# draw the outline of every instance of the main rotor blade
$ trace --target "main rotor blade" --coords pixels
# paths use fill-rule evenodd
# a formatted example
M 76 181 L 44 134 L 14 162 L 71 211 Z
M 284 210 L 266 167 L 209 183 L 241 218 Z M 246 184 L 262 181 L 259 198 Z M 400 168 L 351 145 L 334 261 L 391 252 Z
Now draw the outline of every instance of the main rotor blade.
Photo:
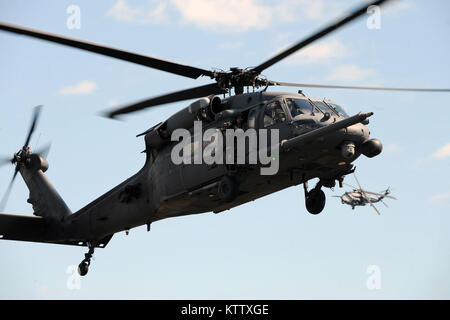
M 209 84 L 184 90 L 175 92 L 160 96 L 136 102 L 132 104 L 125 106 L 119 108 L 113 111 L 109 112 L 105 114 L 107 117 L 114 118 L 118 115 L 123 114 L 129 113 L 141 110 L 150 107 L 169 103 L 191 99 L 195 98 L 204 97 L 213 94 L 219 94 L 224 93 L 227 91 L 219 87 L 217 83 Z
M 0 202 L 0 212 L 3 211 L 6 206 L 8 200 L 12 189 L 13 184 L 18 172 L 19 172 L 18 166 L 16 166 L 13 176 L 10 182 L 2 199 Z
M 88 51 L 118 59 L 127 61 L 156 69 L 195 79 L 203 75 L 212 76 L 212 72 L 210 71 L 173 62 L 130 52 L 105 46 L 91 42 L 83 41 L 55 34 L 40 31 L 12 24 L 0 23 L 0 30 L 36 38 Z
M 380 5 L 389 0 L 378 0 L 371 3 L 365 4 L 352 12 L 346 16 L 338 20 L 305 39 L 301 41 L 268 60 L 253 69 L 259 73 L 276 63 L 299 50 L 305 47 L 315 41 L 323 37 L 336 30 L 359 17 L 366 14 L 368 7 L 375 5 Z
M 310 84 L 292 83 L 282 82 L 270 81 L 269 85 L 273 85 L 293 87 L 300 87 L 321 88 L 344 89 L 368 90 L 391 91 L 400 91 L 423 92 L 450 92 L 450 88 L 441 88 L 437 89 L 431 88 L 403 88 L 389 87 L 355 86 L 330 85 Z
M 33 111 L 33 116 L 32 121 L 28 134 L 27 138 L 25 142 L 24 147 L 28 146 L 32 135 L 35 129 L 42 107 L 41 105 L 37 106 L 36 106 Z
M 344 182 L 343 184 L 348 186 L 356 190 L 357 189 L 359 189 L 349 184 Z
M 381 215 L 379 211 L 376 207 L 370 200 L 370 198 L 368 199 L 369 203 L 374 210 L 375 210 L 378 215 Z
M 367 194 L 371 194 L 377 196 L 381 196 L 383 197 L 392 199 L 397 200 L 395 197 L 388 195 L 380 193 L 365 191 Z
M 360 184 L 358 179 L 357 178 L 355 173 L 353 171 L 353 175 L 358 185 L 360 190 L 363 191 L 363 190 Z

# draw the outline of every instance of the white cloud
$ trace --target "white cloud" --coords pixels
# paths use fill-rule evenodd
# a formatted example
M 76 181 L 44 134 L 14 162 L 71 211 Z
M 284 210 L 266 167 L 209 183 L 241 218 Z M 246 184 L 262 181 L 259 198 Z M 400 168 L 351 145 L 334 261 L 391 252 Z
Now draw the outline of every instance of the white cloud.
M 231 41 L 229 42 L 224 42 L 220 44 L 219 45 L 219 49 L 228 50 L 232 50 L 240 48 L 243 46 L 243 42 L 239 41 Z
M 308 2 L 303 2 L 303 4 L 305 8 L 304 12 L 305 12 L 307 17 L 312 20 L 317 20 L 323 18 L 325 5 L 323 1 L 312 1 Z
M 115 19 L 120 21 L 133 23 L 138 24 L 143 24 L 158 23 L 167 22 L 168 18 L 166 14 L 167 2 L 160 2 L 155 5 L 148 7 L 132 8 L 123 0 L 118 0 L 114 6 L 107 12 L 107 16 L 109 16 Z
M 356 65 L 342 65 L 333 69 L 331 73 L 326 77 L 326 80 L 331 81 L 338 81 L 351 82 L 355 83 L 366 80 L 370 78 L 375 75 L 375 70 L 368 68 L 362 68 Z
M 410 1 L 406 0 L 395 0 L 397 1 L 392 1 L 388 2 L 383 6 L 382 10 L 382 14 L 393 15 L 395 15 L 404 11 L 412 9 L 415 9 L 415 5 Z
M 59 90 L 59 94 L 64 95 L 74 95 L 87 94 L 91 93 L 98 87 L 96 83 L 93 81 L 89 80 L 85 80 L 73 85 L 71 85 L 63 87 Z
M 299 18 L 311 20 L 324 19 L 324 10 L 331 6 L 325 6 L 322 0 L 313 1 L 303 0 L 283 0 L 268 4 L 258 0 L 166 0 L 158 1 L 154 0 L 148 1 L 146 6 L 132 7 L 124 0 L 118 0 L 106 15 L 120 21 L 139 24 L 162 23 L 189 23 L 205 30 L 225 32 L 243 32 L 251 28 L 264 29 L 275 23 L 297 22 Z M 174 16 L 173 12 L 177 12 L 178 16 Z
M 308 46 L 291 56 L 286 59 L 286 63 L 291 64 L 308 64 L 327 63 L 336 61 L 336 60 L 350 55 L 350 51 L 343 43 L 336 39 L 332 39 L 325 42 L 321 42 L 317 44 L 312 44 Z M 287 49 L 288 46 L 286 46 L 276 52 L 275 54 Z
M 213 1 L 197 0 L 172 0 L 172 4 L 176 7 L 182 16 L 183 21 L 189 22 L 201 28 L 213 29 L 218 30 L 225 28 L 231 29 L 233 31 L 245 31 L 251 28 L 262 29 L 268 27 L 272 18 L 272 12 L 270 7 L 264 6 L 253 0 L 217 0 Z
M 388 145 L 383 149 L 387 152 L 398 152 L 403 151 L 403 148 L 399 145 L 395 143 L 392 143 Z
M 109 100 L 107 105 L 109 106 L 107 107 L 114 107 L 118 106 L 118 104 L 117 100 L 113 99 L 111 100 Z
M 42 285 L 37 288 L 37 295 L 40 297 L 47 297 L 50 293 L 50 288 L 46 285 Z
M 448 192 L 434 195 L 429 198 L 430 201 L 435 202 L 443 200 L 448 199 L 450 198 L 450 191 Z
M 450 157 L 450 143 L 447 144 L 437 150 L 432 156 L 432 158 L 444 159 L 445 158 Z

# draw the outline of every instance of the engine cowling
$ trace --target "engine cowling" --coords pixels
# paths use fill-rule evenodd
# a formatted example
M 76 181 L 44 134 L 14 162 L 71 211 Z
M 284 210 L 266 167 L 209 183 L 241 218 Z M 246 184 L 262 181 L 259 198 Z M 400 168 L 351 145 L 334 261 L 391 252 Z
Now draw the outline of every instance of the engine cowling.
M 213 121 L 215 119 L 215 115 L 223 111 L 223 107 L 221 99 L 217 96 L 212 95 L 198 100 L 194 102 L 187 107 L 179 111 L 173 115 L 164 122 L 154 127 L 147 132 L 145 137 L 146 143 L 148 147 L 158 149 L 168 141 L 170 141 L 170 137 L 174 130 L 181 128 L 188 130 L 193 127 L 194 121 L 199 120 Z
M 216 114 L 217 114 L 224 110 L 221 99 L 217 96 L 212 95 L 207 97 L 200 99 L 191 104 L 188 108 L 189 112 L 196 115 L 201 115 L 205 120 L 209 118 L 209 119 L 213 120 Z

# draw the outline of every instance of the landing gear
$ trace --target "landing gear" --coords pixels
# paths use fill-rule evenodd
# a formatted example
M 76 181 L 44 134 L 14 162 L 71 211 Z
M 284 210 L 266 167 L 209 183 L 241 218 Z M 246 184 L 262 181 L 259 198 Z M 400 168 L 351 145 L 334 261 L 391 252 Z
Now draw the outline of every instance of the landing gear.
M 85 255 L 85 259 L 79 264 L 78 268 L 78 272 L 80 275 L 81 276 L 85 276 L 88 272 L 91 258 L 94 252 L 94 250 L 95 246 L 90 242 L 88 242 L 89 251 Z
M 78 272 L 81 276 L 85 276 L 88 272 L 88 268 L 89 268 L 90 261 L 84 260 L 79 264 L 78 268 Z
M 321 190 L 321 188 L 322 184 L 320 182 L 310 191 L 307 190 L 308 186 L 307 181 L 304 182 L 305 202 L 306 208 L 309 213 L 315 215 L 321 213 L 324 208 L 326 201 L 325 193 Z
M 220 198 L 221 199 L 226 202 L 232 202 L 237 197 L 239 190 L 239 185 L 234 178 L 233 178 L 229 176 L 224 176 L 220 181 L 218 187 L 218 194 Z
M 321 189 L 313 188 L 308 194 L 305 202 L 308 212 L 315 215 L 321 213 L 324 208 L 326 200 L 326 198 L 324 193 Z

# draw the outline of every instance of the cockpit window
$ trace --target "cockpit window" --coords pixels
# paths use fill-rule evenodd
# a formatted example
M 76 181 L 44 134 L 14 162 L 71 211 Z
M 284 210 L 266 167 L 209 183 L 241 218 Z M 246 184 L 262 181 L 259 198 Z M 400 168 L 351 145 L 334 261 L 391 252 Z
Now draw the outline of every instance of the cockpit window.
M 287 106 L 291 113 L 292 118 L 293 118 L 301 114 L 310 114 L 313 107 L 309 102 L 308 100 L 304 99 L 299 99 L 287 98 L 286 101 Z
M 337 111 L 339 115 L 345 117 L 349 117 L 344 108 L 334 103 L 328 102 L 326 102 Z
M 332 115 L 333 111 L 334 110 L 332 110 L 324 103 L 320 101 L 313 101 L 314 104 L 324 113 L 331 113 Z

